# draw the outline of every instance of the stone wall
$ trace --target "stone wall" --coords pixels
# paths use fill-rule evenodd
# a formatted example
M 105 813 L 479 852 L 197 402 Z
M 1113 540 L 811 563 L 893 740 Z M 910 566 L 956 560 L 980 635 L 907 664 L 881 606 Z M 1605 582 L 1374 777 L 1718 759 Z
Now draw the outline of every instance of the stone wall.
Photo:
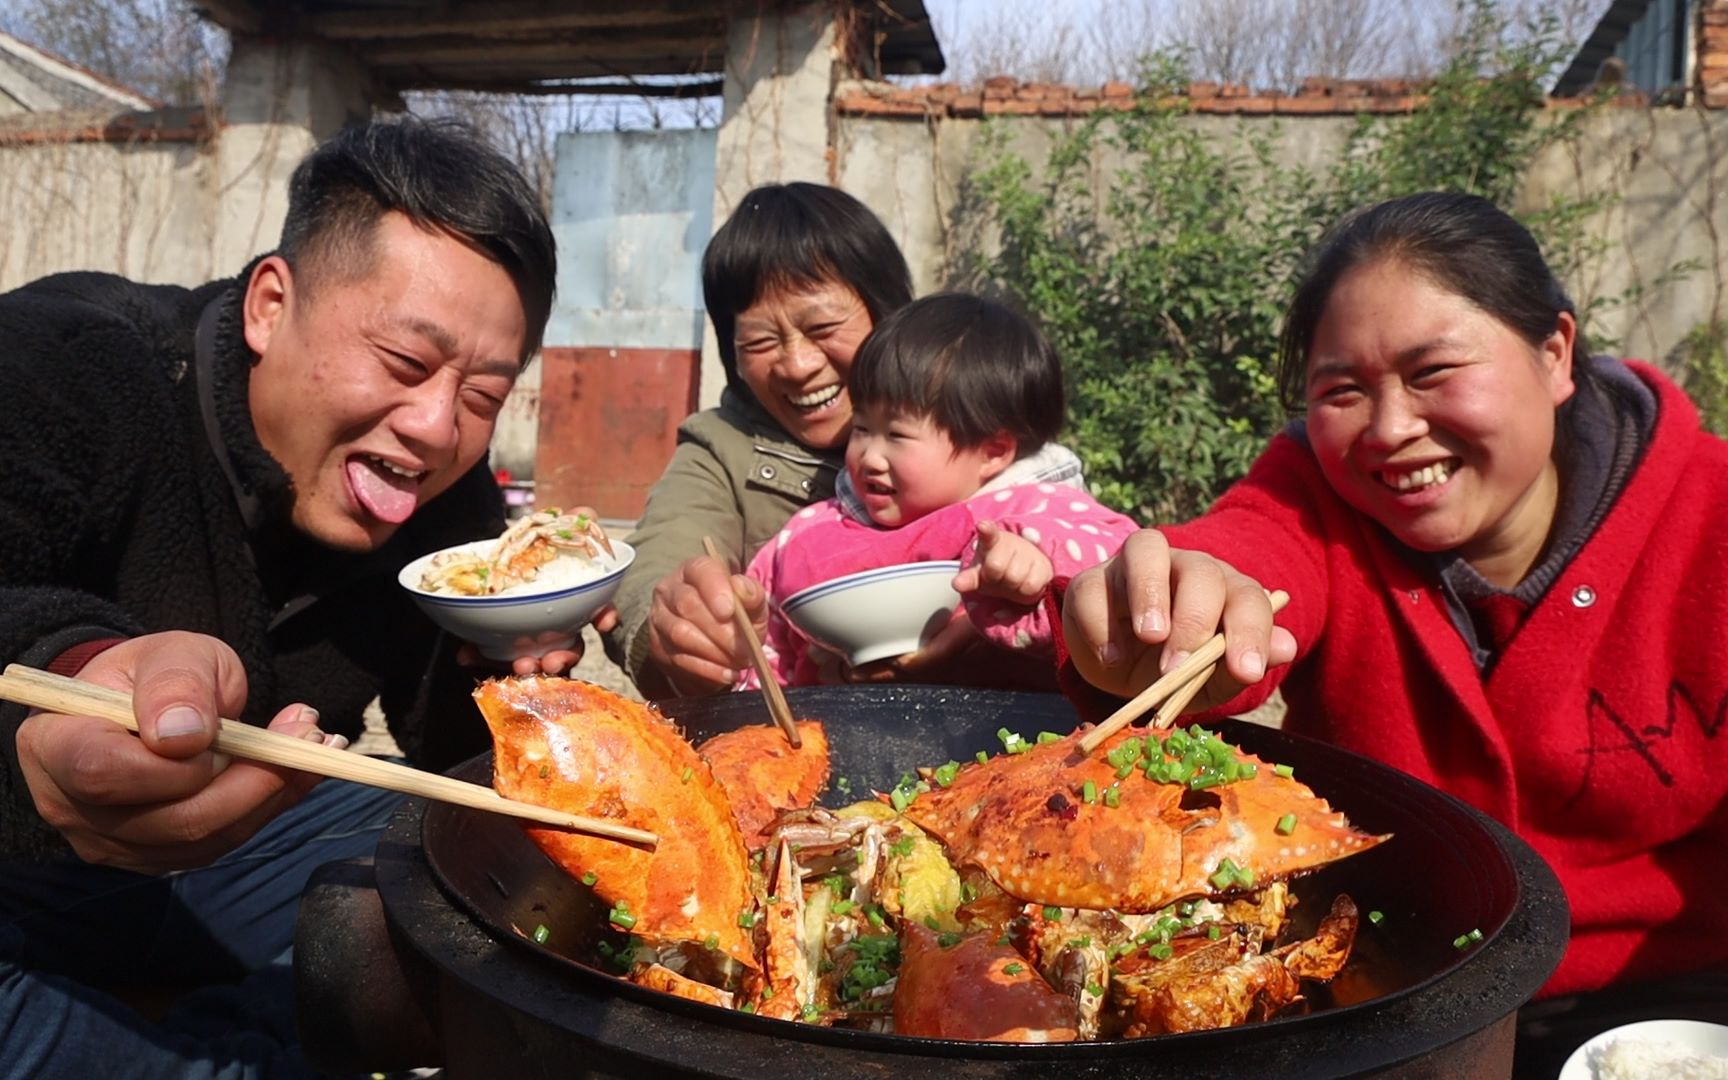
M 1545 207 L 1556 195 L 1607 194 L 1611 205 L 1588 224 L 1606 248 L 1569 287 L 1581 305 L 1597 299 L 1613 302 L 1594 316 L 1595 332 L 1630 355 L 1664 360 L 1691 329 L 1720 311 L 1728 263 L 1722 240 L 1728 233 L 1728 112 L 1702 107 L 1650 108 L 1637 98 L 1590 115 L 1577 146 L 1553 146 L 1534 164 L 1520 196 L 1521 210 Z M 981 134 L 988 123 L 1005 135 L 1012 149 L 1034 165 L 1043 161 L 1054 138 L 1097 110 L 1124 109 L 1134 102 L 1128 87 L 1110 84 L 1095 91 L 993 80 L 979 91 L 943 85 L 911 88 L 849 83 L 836 94 L 837 127 L 834 182 L 861 198 L 885 220 L 908 257 L 920 293 L 949 285 L 959 277 L 955 260 L 976 226 L 960 203 L 962 180 L 979 161 Z M 1409 84 L 1381 82 L 1331 83 L 1315 80 L 1296 95 L 1251 94 L 1244 88 L 1197 84 L 1191 91 L 1192 122 L 1220 141 L 1268 134 L 1285 162 L 1323 169 L 1365 111 L 1394 119 L 1421 100 Z M 1091 165 L 1101 190 L 1119 162 L 1101 156 Z M 1658 283 L 1664 272 L 1687 262 L 1696 266 L 1677 281 Z M 1556 119 L 1577 103 L 1557 102 L 1549 110 Z

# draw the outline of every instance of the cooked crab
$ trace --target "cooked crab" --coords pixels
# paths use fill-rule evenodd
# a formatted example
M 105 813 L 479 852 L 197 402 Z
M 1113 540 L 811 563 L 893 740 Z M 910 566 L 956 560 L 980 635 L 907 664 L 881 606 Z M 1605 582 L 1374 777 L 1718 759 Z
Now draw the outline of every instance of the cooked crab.
M 802 746 L 794 749 L 779 728 L 773 725 L 752 725 L 714 736 L 697 749 L 728 793 L 749 850 L 758 852 L 769 843 L 769 825 L 783 812 L 811 805 L 826 785 L 829 772 L 826 734 L 820 722 L 800 721 L 797 726 Z
M 566 872 L 586 882 L 613 908 L 611 921 L 657 949 L 718 951 L 749 970 L 760 966 L 748 929 L 756 913 L 745 847 L 728 797 L 708 766 L 669 721 L 652 708 L 580 681 L 552 678 L 488 680 L 474 694 L 494 737 L 494 787 L 507 797 L 639 827 L 657 833 L 661 840 L 652 852 L 587 835 L 546 828 L 528 827 L 529 836 Z
M 612 924 L 630 932 L 629 978 L 668 993 L 782 1019 L 958 1039 L 1053 1041 L 1192 1030 L 1267 1016 L 1300 1000 L 1302 979 L 1330 980 L 1348 957 L 1357 928 L 1355 905 L 1341 896 L 1313 938 L 1269 950 L 1289 923 L 1290 877 L 1384 840 L 1358 832 L 1284 769 L 1270 767 L 1195 729 L 1159 740 L 1123 735 L 1096 759 L 1077 754 L 1074 736 L 1035 746 L 1008 737 L 1009 753 L 965 768 L 954 763 L 907 778 L 890 794 L 834 811 L 810 804 L 827 774 L 826 740 L 819 724 L 803 725 L 804 751 L 794 753 L 774 727 L 740 730 L 693 749 L 657 711 L 580 682 L 545 678 L 488 682 L 476 694 L 495 736 L 495 784 L 506 795 L 654 830 L 662 841 L 653 853 L 592 837 L 528 827 L 543 850 L 613 905 Z M 758 865 L 746 851 L 746 833 L 763 849 Z
M 941 840 L 957 864 L 981 867 L 1007 895 L 1030 903 L 1148 913 L 1182 899 L 1249 890 L 1373 847 L 1387 837 L 1362 834 L 1301 782 L 1196 728 L 1161 740 L 1125 732 L 1105 744 L 1106 754 L 1085 755 L 1078 747 L 1080 733 L 1033 746 L 1009 741 L 1012 752 L 958 769 L 946 786 L 935 786 L 906 805 L 905 815 Z

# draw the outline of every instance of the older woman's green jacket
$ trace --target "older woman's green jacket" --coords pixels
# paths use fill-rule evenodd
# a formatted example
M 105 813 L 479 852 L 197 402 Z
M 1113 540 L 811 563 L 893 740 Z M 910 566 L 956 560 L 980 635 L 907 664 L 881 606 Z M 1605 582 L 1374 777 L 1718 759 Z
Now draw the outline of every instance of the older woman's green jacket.
M 621 622 L 607 639 L 607 650 L 648 697 L 666 696 L 671 690 L 653 670 L 648 655 L 648 619 L 655 584 L 689 558 L 701 554 L 705 534 L 740 569 L 804 505 L 831 497 L 843 454 L 842 450 L 815 451 L 793 440 L 751 396 L 728 387 L 718 407 L 691 415 L 680 427 L 673 459 L 650 493 L 644 515 L 628 540 L 637 554 L 615 598 Z

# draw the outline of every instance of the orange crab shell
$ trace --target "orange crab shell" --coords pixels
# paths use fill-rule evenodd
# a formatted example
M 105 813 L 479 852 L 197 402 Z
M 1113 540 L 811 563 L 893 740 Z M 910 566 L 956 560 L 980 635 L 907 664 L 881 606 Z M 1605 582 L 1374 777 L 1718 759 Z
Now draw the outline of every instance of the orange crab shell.
M 1210 879 L 1226 858 L 1265 884 L 1375 846 L 1388 837 L 1363 834 L 1304 785 L 1239 751 L 1242 760 L 1259 765 L 1254 778 L 1216 786 L 1189 797 L 1195 809 L 1184 809 L 1185 784 L 1153 782 L 1136 770 L 1120 781 L 1104 753 L 1136 733 L 1123 731 L 1090 756 L 1078 750 L 1079 734 L 962 768 L 950 785 L 919 795 L 904 815 L 941 839 L 955 863 L 981 867 L 1007 894 L 1029 903 L 1149 913 L 1183 898 L 1217 893 Z M 1295 814 L 1295 829 L 1283 836 L 1276 827 L 1285 814 Z M 1111 785 L 1118 785 L 1119 804 L 1111 808 L 1102 796 Z M 1098 797 L 1088 804 L 1082 794 L 1088 780 Z
M 902 958 L 894 995 L 894 1029 L 897 1034 L 977 1041 L 1028 1042 L 1070 1042 L 1078 1037 L 1078 1012 L 1074 1000 L 1052 988 L 1025 958 L 1009 946 L 995 944 L 989 935 L 974 935 L 944 949 L 937 934 L 914 922 L 902 926 Z
M 784 811 L 809 807 L 826 785 L 829 773 L 828 746 L 823 725 L 817 721 L 799 721 L 797 726 L 803 746 L 795 750 L 775 725 L 750 725 L 716 736 L 701 745 L 698 750 L 728 794 L 749 850 L 755 853 L 768 845 L 772 823 Z
M 759 967 L 748 931 L 739 925 L 741 913 L 753 911 L 746 850 L 725 791 L 687 741 L 654 709 L 579 680 L 540 678 L 488 680 L 474 694 L 494 737 L 494 787 L 507 797 L 650 830 L 661 838 L 652 852 L 612 841 L 561 830 L 527 826 L 526 831 L 553 861 L 575 878 L 591 875 L 597 895 L 635 918 L 631 931 L 651 943 L 710 943 L 751 971 Z

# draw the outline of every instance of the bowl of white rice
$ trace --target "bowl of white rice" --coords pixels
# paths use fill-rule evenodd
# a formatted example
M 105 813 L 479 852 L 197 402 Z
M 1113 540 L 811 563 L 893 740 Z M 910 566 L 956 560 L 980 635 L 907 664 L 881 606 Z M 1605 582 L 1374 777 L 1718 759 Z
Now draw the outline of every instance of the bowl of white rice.
M 485 595 L 464 595 L 423 587 L 434 561 L 441 556 L 488 553 L 497 542 L 488 538 L 425 555 L 405 565 L 398 575 L 399 585 L 411 594 L 422 611 L 443 629 L 476 646 L 489 659 L 508 661 L 572 648 L 586 625 L 615 594 L 624 573 L 633 560 L 635 551 L 625 541 L 611 540 L 611 551 L 599 551 L 591 557 L 577 552 L 564 553 L 537 568 L 531 579 Z
M 1728 1080 L 1728 1026 L 1694 1020 L 1652 1020 L 1620 1026 L 1600 1033 L 1573 1052 L 1560 1072 L 1559 1080 L 1646 1080 L 1651 1077 L 1666 1080 Z

